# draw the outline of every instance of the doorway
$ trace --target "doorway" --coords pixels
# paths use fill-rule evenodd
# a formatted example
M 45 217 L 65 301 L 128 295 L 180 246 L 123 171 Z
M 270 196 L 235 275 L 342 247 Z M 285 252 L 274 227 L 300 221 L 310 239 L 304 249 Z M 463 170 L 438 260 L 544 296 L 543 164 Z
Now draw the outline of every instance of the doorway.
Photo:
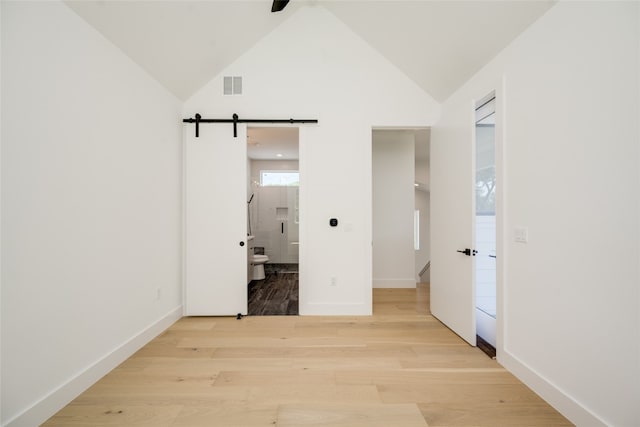
M 248 315 L 297 315 L 299 311 L 299 228 L 300 224 L 299 205 L 300 196 L 299 161 L 299 129 L 288 127 L 248 127 L 247 132 L 247 228 L 249 244 L 248 291 Z
M 403 288 L 415 290 L 418 284 L 428 282 L 430 262 L 429 221 L 429 158 L 430 128 L 414 129 L 372 129 L 372 224 L 373 252 L 372 278 L 374 288 Z
M 476 314 L 476 333 L 478 337 L 478 346 L 483 349 L 489 346 L 485 351 L 492 352 L 495 357 L 496 339 L 496 262 L 497 258 L 496 247 L 496 143 L 495 120 L 496 98 L 493 92 L 477 102 L 475 113 L 475 248 L 476 252 L 474 269 L 476 296 L 475 300 Z

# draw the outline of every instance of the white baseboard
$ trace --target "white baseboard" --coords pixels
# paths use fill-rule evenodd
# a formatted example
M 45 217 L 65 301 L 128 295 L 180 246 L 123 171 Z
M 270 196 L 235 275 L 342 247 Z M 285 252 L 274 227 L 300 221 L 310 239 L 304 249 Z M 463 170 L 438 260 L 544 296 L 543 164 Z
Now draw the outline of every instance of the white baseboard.
M 497 358 L 498 362 L 534 391 L 543 399 L 557 410 L 564 416 L 577 426 L 604 427 L 608 424 L 574 399 L 568 394 L 539 374 L 536 371 L 516 357 L 506 351 L 498 351 Z
M 416 283 L 415 279 L 373 279 L 373 288 L 416 288 Z
M 180 305 L 112 351 L 101 358 L 86 369 L 31 406 L 23 412 L 6 423 L 5 427 L 31 427 L 40 425 L 100 379 L 157 336 L 182 317 L 182 306 Z

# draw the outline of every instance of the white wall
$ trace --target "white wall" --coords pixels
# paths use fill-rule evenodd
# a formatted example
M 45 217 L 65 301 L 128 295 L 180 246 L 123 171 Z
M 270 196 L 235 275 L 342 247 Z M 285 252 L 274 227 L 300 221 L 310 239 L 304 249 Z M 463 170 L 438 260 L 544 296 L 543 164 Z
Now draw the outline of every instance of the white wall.
M 0 190 L 2 187 L 2 139 L 1 128 L 0 131 Z M 0 426 L 2 423 L 2 392 L 3 389 L 2 382 L 1 368 L 0 371 Z M 0 312 L 0 368 L 2 365 L 2 317 Z M 0 83 L 2 80 L 2 64 L 3 62 L 1 52 L 2 35 L 1 26 L 0 28 Z M 0 310 L 2 306 L 2 263 L 0 262 Z M 0 260 L 2 259 L 2 228 L 0 225 Z M 0 224 L 2 224 L 2 203 L 1 190 L 0 193 Z M 2 102 L 0 102 L 0 124 L 2 119 Z M 1 83 L 0 86 L 0 101 L 3 97 L 3 91 Z M 0 26 L 2 22 L 2 7 L 0 4 Z
M 420 160 L 416 159 L 414 169 L 415 167 L 415 180 L 423 187 L 422 191 L 429 191 L 429 160 Z
M 420 277 L 420 272 L 431 259 L 430 244 L 430 146 L 430 139 L 431 129 L 420 129 L 415 131 L 415 181 L 420 185 L 415 190 L 415 209 L 420 211 L 420 249 L 415 252 L 415 277 L 417 282 L 430 282 L 430 268 Z
M 414 167 L 415 161 L 413 131 L 374 130 L 373 134 L 372 169 L 373 183 L 373 286 L 377 288 L 414 288 L 416 283 L 415 275 L 414 228 Z
M 471 139 L 473 124 L 469 108 L 475 100 L 495 89 L 504 97 L 504 150 L 498 161 L 505 165 L 503 198 L 504 240 L 498 243 L 499 253 L 498 360 L 578 425 L 640 425 L 638 398 L 640 392 L 639 247 L 640 243 L 639 84 L 639 7 L 637 2 L 560 2 L 458 91 L 443 105 L 443 120 L 450 126 L 463 127 Z M 529 244 L 514 243 L 514 227 L 528 226 Z
M 257 225 L 258 215 L 258 200 L 260 189 L 260 170 L 299 170 L 299 162 L 296 160 L 254 160 L 250 159 L 248 165 L 248 180 L 249 178 L 247 202 L 253 193 L 254 197 L 250 206 L 252 225 Z M 255 242 L 255 246 L 265 246 L 256 242 Z
M 290 245 L 289 241 L 298 242 L 299 236 L 299 226 L 295 222 L 294 217 L 295 213 L 293 209 L 289 209 L 289 219 L 286 224 L 286 236 L 287 242 L 284 242 L 280 227 L 280 221 L 276 221 L 276 207 L 293 207 L 295 200 L 295 193 L 300 189 L 295 187 L 260 187 L 260 171 L 265 170 L 281 170 L 298 171 L 299 165 L 297 160 L 251 160 L 251 171 L 252 191 L 255 196 L 251 205 L 252 232 L 255 237 L 254 242 L 254 247 L 263 247 L 270 263 L 298 263 L 298 245 Z
M 181 118 L 179 102 L 62 3 L 54 2 L 2 2 L 2 388 L 2 425 L 31 426 L 39 424 L 181 315 L 181 169 Z
M 415 170 L 416 180 L 421 186 L 415 188 L 415 208 L 420 211 L 420 249 L 415 252 L 415 270 L 416 282 L 424 281 L 428 282 L 430 279 L 430 268 L 420 278 L 420 273 L 425 266 L 431 259 L 431 219 L 429 213 L 431 210 L 431 196 L 429 192 L 429 159 L 420 159 L 416 153 Z M 420 130 L 416 135 L 420 132 L 426 132 L 428 136 L 431 130 Z M 428 147 L 421 147 L 421 149 L 428 149 Z M 415 146 L 417 151 L 419 147 Z
M 439 105 L 428 95 L 321 6 L 308 6 L 301 9 L 232 64 L 185 103 L 184 114 L 190 117 L 199 112 L 205 117 L 230 117 L 235 112 L 242 118 L 311 118 L 320 120 L 318 124 L 300 127 L 301 213 L 300 242 L 300 314 L 371 314 L 372 267 L 371 176 L 371 129 L 375 126 L 421 127 L 433 124 L 439 116 Z M 243 95 L 230 97 L 221 96 L 223 75 L 243 76 Z M 339 218 L 339 227 L 329 227 L 329 218 Z M 336 286 L 331 286 L 331 278 L 336 278 Z M 203 125 L 200 132 L 207 132 L 207 125 Z
M 420 249 L 415 252 L 415 279 L 417 282 L 424 281 L 428 282 L 430 279 L 430 268 L 425 272 L 421 279 L 420 273 L 427 263 L 431 260 L 430 245 L 430 193 L 426 191 L 415 189 L 415 209 L 420 211 Z

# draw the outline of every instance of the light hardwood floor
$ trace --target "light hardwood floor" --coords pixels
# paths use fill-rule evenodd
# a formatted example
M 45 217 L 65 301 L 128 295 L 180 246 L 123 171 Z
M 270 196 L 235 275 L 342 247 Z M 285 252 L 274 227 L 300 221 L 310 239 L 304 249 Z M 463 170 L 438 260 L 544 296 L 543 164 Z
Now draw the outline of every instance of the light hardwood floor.
M 183 318 L 110 373 L 47 421 L 44 426 L 148 426 L 153 427 L 242 426 L 296 426 L 390 427 L 437 426 L 562 426 L 571 424 L 512 375 L 478 349 L 468 345 L 428 313 L 428 285 L 419 285 L 418 289 L 374 289 L 374 315 L 370 317 L 307 317 L 287 316 L 231 318 Z

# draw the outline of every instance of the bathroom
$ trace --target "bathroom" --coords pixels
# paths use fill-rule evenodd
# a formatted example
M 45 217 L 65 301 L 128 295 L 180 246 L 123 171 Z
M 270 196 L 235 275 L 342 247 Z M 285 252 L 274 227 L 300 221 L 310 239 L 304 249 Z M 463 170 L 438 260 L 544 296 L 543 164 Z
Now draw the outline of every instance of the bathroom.
M 247 232 L 249 236 L 248 277 L 248 315 L 298 315 L 299 261 L 299 195 L 300 187 L 299 173 L 298 128 L 284 127 L 250 127 L 247 131 L 247 166 L 248 178 L 247 195 L 248 217 Z

